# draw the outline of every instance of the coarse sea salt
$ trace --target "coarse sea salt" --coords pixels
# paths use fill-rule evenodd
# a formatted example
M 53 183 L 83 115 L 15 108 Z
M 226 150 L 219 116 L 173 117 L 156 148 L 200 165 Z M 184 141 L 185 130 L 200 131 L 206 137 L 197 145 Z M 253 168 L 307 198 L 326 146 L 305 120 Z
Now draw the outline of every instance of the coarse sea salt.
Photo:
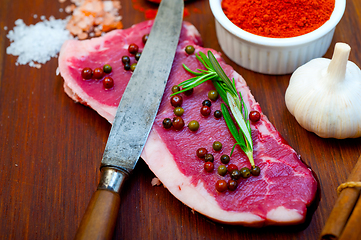
M 69 31 L 66 29 L 66 25 L 69 19 L 56 19 L 52 16 L 47 20 L 42 17 L 42 21 L 35 24 L 27 26 L 22 19 L 15 20 L 15 27 L 8 32 L 7 36 L 10 41 L 10 46 L 6 48 L 6 53 L 19 57 L 16 62 L 16 65 L 23 65 L 30 64 L 28 66 L 40 68 L 42 63 L 43 65 L 53 57 L 57 57 L 63 43 L 67 40 L 73 38 Z

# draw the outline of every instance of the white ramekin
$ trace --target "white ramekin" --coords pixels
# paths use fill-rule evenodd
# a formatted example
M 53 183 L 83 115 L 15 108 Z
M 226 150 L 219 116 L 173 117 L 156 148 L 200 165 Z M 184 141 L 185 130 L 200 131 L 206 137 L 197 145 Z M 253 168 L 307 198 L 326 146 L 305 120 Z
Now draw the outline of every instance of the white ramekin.
M 307 34 L 296 37 L 288 38 L 272 38 L 259 36 L 245 31 L 234 24 L 226 17 L 221 7 L 221 0 L 209 0 L 211 10 L 215 18 L 215 24 L 218 41 L 223 51 L 232 61 L 245 68 L 261 73 L 279 75 L 292 73 L 298 67 L 314 58 L 322 57 L 325 54 L 331 43 L 336 25 L 338 24 L 344 13 L 346 5 L 346 0 L 335 0 L 335 8 L 329 20 L 319 28 Z

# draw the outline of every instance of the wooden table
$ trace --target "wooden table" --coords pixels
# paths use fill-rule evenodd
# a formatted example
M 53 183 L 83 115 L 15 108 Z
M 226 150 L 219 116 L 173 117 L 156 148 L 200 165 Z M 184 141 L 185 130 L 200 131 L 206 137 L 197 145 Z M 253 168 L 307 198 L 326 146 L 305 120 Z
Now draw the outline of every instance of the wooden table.
M 23 19 L 27 25 L 37 23 L 40 18 L 34 19 L 34 14 L 64 19 L 67 14 L 58 10 L 70 4 L 56 1 L 37 0 L 33 1 L 15 0 L 2 0 L 0 10 L 0 175 L 0 227 L 1 239 L 72 239 L 90 198 L 97 185 L 99 178 L 99 166 L 111 125 L 91 109 L 73 102 L 63 91 L 63 79 L 56 75 L 57 59 L 53 58 L 39 69 L 33 68 L 26 65 L 16 66 L 16 57 L 5 54 L 9 43 L 4 28 L 13 29 L 15 19 Z M 143 161 L 139 161 L 134 173 L 128 181 L 121 195 L 121 204 L 114 239 L 317 239 L 337 198 L 336 187 L 346 180 L 361 152 L 361 139 L 338 140 L 321 138 L 303 129 L 285 107 L 284 97 L 290 75 L 274 76 L 259 74 L 238 66 L 224 56 L 227 63 L 233 66 L 246 80 L 252 92 L 266 114 L 281 134 L 315 172 L 319 180 L 321 197 L 314 214 L 309 216 L 305 224 L 291 227 L 271 227 L 256 229 L 216 224 L 199 214 L 193 212 L 170 194 L 164 187 L 151 187 L 151 181 L 154 175 Z M 335 42 L 347 42 L 352 48 L 350 59 L 361 67 L 361 2 L 357 0 L 348 0 L 345 15 L 337 27 L 332 44 L 326 55 L 330 59 Z M 207 0 L 196 0 L 185 3 L 189 14 L 185 19 L 197 27 L 204 41 L 204 46 L 221 51 L 216 38 L 213 17 Z M 154 9 L 158 6 L 142 0 L 121 0 L 123 23 L 125 28 L 146 19 L 145 11 L 136 7 L 141 5 L 145 9 Z

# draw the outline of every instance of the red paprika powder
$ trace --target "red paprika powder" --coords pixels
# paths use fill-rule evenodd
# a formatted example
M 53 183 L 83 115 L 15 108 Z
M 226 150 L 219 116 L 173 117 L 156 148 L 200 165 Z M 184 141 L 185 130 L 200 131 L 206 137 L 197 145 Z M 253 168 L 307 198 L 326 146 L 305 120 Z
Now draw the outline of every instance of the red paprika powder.
M 248 32 L 262 36 L 276 38 L 285 38 L 299 36 L 310 32 L 322 26 L 330 17 L 335 5 L 335 0 L 222 0 L 222 8 L 225 14 L 235 25 Z

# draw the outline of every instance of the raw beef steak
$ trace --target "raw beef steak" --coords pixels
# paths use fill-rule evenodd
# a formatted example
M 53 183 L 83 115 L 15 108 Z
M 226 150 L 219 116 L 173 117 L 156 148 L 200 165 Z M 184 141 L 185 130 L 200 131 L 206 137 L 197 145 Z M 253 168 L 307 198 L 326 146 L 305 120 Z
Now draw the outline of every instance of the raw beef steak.
M 212 114 L 207 117 L 201 115 L 200 110 L 203 100 L 207 99 L 207 93 L 214 88 L 210 81 L 195 88 L 193 93 L 189 96 L 182 94 L 184 113 L 182 117 L 186 125 L 182 130 L 164 129 L 162 125 L 163 118 L 171 118 L 175 116 L 170 101 L 171 87 L 193 76 L 184 70 L 182 63 L 194 70 L 203 67 L 196 59 L 194 54 L 188 55 L 184 50 L 187 45 L 194 45 L 197 52 L 210 50 L 201 47 L 201 39 L 196 29 L 191 24 L 184 22 L 175 59 L 159 111 L 143 152 L 142 157 L 149 167 L 171 193 L 190 208 L 218 222 L 251 226 L 294 224 L 302 223 L 305 219 L 307 208 L 316 196 L 317 183 L 310 170 L 300 159 L 296 152 L 286 143 L 266 117 L 252 95 L 244 79 L 221 59 L 219 53 L 212 50 L 228 76 L 236 80 L 236 87 L 241 93 L 249 111 L 254 110 L 261 112 L 261 120 L 251 124 L 255 164 L 261 168 L 261 175 L 238 180 L 238 187 L 233 191 L 218 192 L 215 187 L 216 181 L 220 179 L 230 180 L 229 174 L 223 177 L 217 173 L 217 168 L 221 164 L 220 155 L 229 154 L 235 142 L 226 125 L 223 118 L 217 119 L 213 116 L 213 112 L 220 109 L 221 98 L 211 103 Z M 125 30 L 115 30 L 99 38 L 82 41 L 70 40 L 64 43 L 59 56 L 59 69 L 64 81 L 64 87 L 67 94 L 73 99 L 91 107 L 110 122 L 113 121 L 118 103 L 133 72 L 124 70 L 121 57 L 128 54 L 128 44 L 135 43 L 142 49 L 144 45 L 141 40 L 143 35 L 149 33 L 153 22 L 145 21 Z M 84 67 L 94 68 L 102 66 L 109 63 L 114 70 L 109 74 L 114 80 L 114 88 L 105 90 L 101 80 L 84 80 L 81 76 L 81 72 Z M 204 161 L 196 156 L 196 149 L 203 147 L 214 155 L 214 169 L 211 173 L 204 171 Z M 240 148 L 236 147 L 229 164 L 235 164 L 238 168 L 251 167 L 245 155 Z M 197 120 L 201 127 L 194 133 L 186 127 L 190 120 Z M 219 151 L 212 150 L 213 141 L 220 141 L 224 147 Z M 131 57 L 131 63 L 136 61 Z M 138 96 L 134 96 L 135 102 Z

